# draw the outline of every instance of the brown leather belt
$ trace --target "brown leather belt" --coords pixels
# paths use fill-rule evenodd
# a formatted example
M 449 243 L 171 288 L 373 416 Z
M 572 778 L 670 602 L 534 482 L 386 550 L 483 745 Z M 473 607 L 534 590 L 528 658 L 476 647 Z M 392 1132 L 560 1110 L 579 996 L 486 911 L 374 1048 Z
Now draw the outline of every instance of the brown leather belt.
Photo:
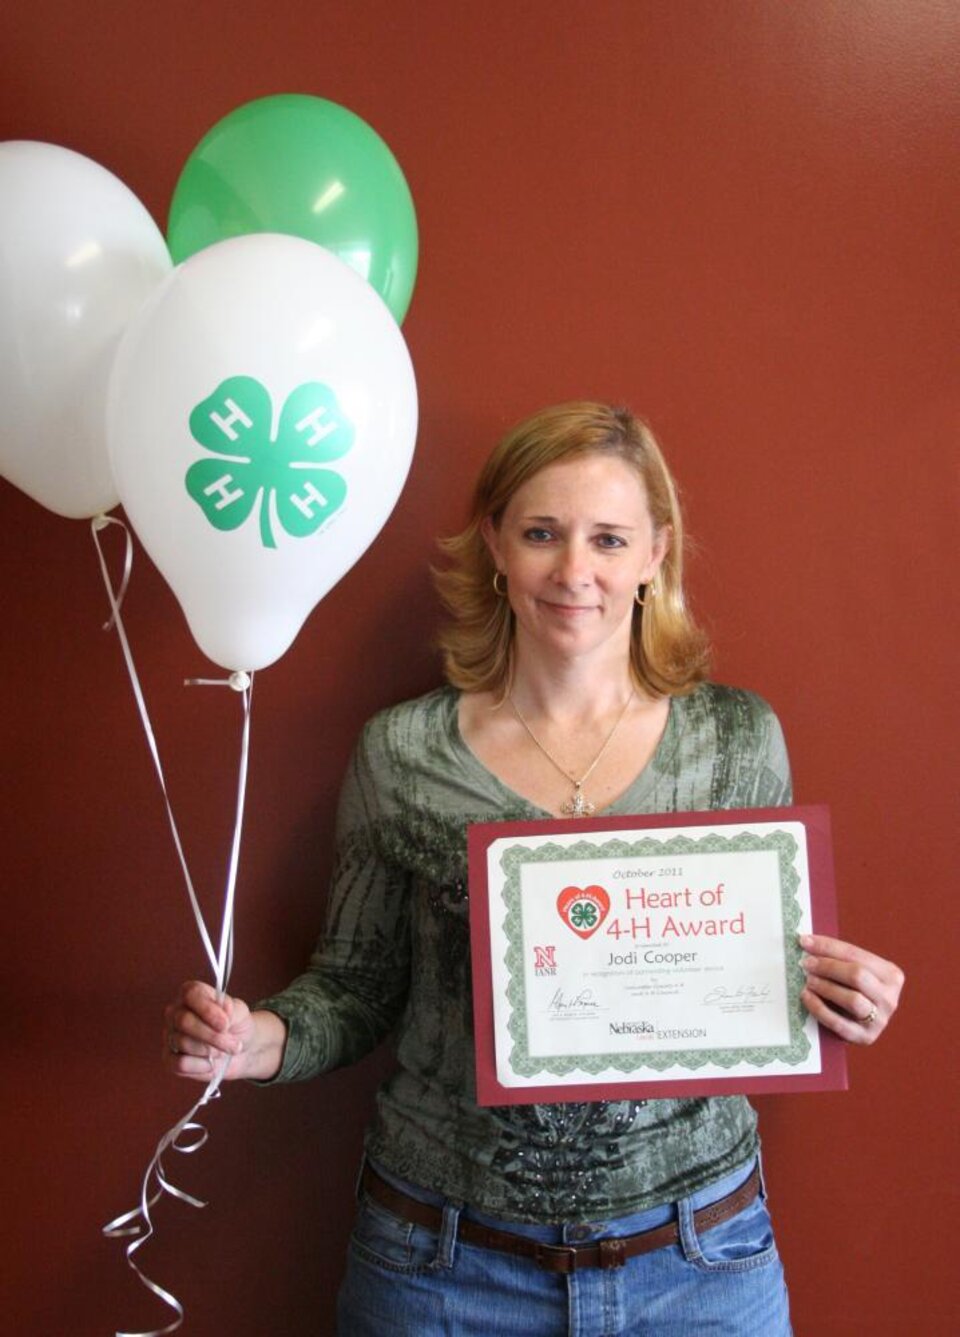
M 677 1243 L 681 1236 L 676 1221 L 628 1236 L 606 1238 L 592 1244 L 572 1245 L 548 1245 L 523 1235 L 487 1226 L 461 1216 L 457 1231 L 458 1239 L 470 1244 L 531 1259 L 543 1270 L 569 1274 L 583 1268 L 598 1267 L 604 1269 L 623 1266 L 627 1259 Z M 441 1230 L 442 1209 L 408 1196 L 385 1181 L 369 1164 L 365 1163 L 360 1182 L 361 1191 L 395 1215 L 435 1231 Z M 754 1200 L 760 1189 L 759 1167 L 755 1166 L 749 1177 L 730 1194 L 694 1212 L 693 1221 L 698 1234 L 736 1215 Z

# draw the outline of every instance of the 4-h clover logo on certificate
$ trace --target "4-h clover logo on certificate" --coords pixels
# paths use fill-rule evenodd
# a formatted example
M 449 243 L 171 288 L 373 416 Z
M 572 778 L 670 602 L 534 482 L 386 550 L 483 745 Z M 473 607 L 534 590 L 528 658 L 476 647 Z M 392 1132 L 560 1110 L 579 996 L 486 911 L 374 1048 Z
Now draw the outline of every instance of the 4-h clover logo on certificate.
M 343 456 L 352 447 L 355 429 L 340 407 L 334 391 L 322 382 L 300 384 L 285 400 L 274 436 L 272 399 L 265 386 L 253 377 L 235 376 L 224 381 L 190 413 L 189 425 L 192 437 L 212 455 L 192 463 L 185 476 L 186 489 L 214 527 L 223 531 L 235 530 L 250 517 L 259 500 L 259 530 L 264 548 L 277 548 L 275 525 L 295 539 L 313 535 L 342 505 L 348 489 L 342 475 L 323 466 Z
M 557 910 L 561 918 L 578 937 L 585 940 L 592 936 L 605 920 L 610 908 L 610 898 L 606 890 L 598 885 L 590 885 L 583 888 L 576 886 L 565 887 L 557 898 Z

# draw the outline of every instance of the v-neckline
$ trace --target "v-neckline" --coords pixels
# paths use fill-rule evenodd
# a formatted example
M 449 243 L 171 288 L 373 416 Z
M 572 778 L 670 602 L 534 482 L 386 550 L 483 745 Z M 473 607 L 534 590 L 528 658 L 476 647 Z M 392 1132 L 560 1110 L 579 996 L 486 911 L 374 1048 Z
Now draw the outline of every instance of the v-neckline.
M 593 813 L 594 817 L 623 815 L 643 811 L 643 800 L 655 782 L 655 773 L 678 745 L 681 726 L 677 707 L 678 697 L 670 697 L 666 724 L 654 750 L 643 767 L 616 799 Z M 556 815 L 509 786 L 485 765 L 465 741 L 460 727 L 459 708 L 462 693 L 450 687 L 450 735 L 455 753 L 464 769 L 473 771 L 484 779 L 487 786 L 495 789 L 514 806 L 522 807 L 540 819 L 561 820 Z

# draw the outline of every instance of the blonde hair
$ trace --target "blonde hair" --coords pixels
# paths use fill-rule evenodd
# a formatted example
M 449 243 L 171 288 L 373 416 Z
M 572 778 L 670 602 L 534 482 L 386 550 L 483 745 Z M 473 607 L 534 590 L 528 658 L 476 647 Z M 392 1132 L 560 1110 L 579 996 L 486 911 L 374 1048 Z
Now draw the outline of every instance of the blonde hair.
M 669 532 L 669 545 L 653 586 L 647 587 L 643 606 L 634 605 L 630 663 L 638 685 L 655 696 L 688 694 L 706 676 L 709 657 L 708 641 L 686 610 L 682 583 L 683 527 L 676 487 L 652 431 L 628 410 L 591 402 L 572 402 L 543 410 L 511 430 L 487 459 L 475 486 L 470 522 L 461 533 L 438 543 L 448 563 L 434 572 L 436 586 L 450 619 L 438 635 L 448 682 L 464 691 L 491 691 L 501 696 L 508 690 L 513 668 L 514 617 L 508 601 L 493 590 L 495 566 L 481 530 L 487 518 L 498 528 L 504 511 L 516 491 L 539 471 L 553 464 L 595 454 L 620 458 L 636 471 L 644 486 L 655 533 Z

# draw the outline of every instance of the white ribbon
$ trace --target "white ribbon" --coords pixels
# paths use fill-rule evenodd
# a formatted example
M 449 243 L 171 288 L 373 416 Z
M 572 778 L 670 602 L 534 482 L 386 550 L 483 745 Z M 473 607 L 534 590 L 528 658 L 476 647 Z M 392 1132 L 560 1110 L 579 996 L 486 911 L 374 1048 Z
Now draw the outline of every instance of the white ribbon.
M 187 679 L 185 685 L 229 686 L 241 696 L 243 716 L 235 817 L 217 949 L 213 944 L 192 881 L 166 785 L 158 749 L 121 614 L 121 607 L 132 569 L 132 539 L 127 525 L 112 516 L 100 515 L 90 523 L 112 615 L 103 629 L 116 629 L 151 756 L 156 771 L 195 922 L 214 977 L 218 998 L 223 999 L 230 974 L 233 956 L 235 890 L 239 861 L 248 768 L 253 675 L 235 671 L 228 679 Z M 127 1262 L 145 1287 L 176 1312 L 176 1319 L 166 1327 L 140 1332 L 117 1332 L 115 1337 L 163 1337 L 177 1330 L 183 1322 L 184 1308 L 174 1295 L 147 1277 L 133 1257 L 155 1232 L 151 1212 L 165 1193 L 199 1209 L 207 1204 L 173 1185 L 166 1176 L 162 1156 L 169 1150 L 191 1155 L 207 1142 L 208 1131 L 196 1118 L 201 1108 L 218 1097 L 230 1055 L 224 1055 L 215 1066 L 211 1059 L 211 1077 L 201 1097 L 181 1119 L 163 1135 L 142 1179 L 139 1206 L 107 1223 L 102 1232 L 110 1238 L 131 1238 L 126 1248 Z M 110 525 L 117 525 L 125 534 L 124 569 L 119 591 L 115 591 L 98 535 Z M 188 1141 L 180 1141 L 184 1134 L 196 1134 Z

